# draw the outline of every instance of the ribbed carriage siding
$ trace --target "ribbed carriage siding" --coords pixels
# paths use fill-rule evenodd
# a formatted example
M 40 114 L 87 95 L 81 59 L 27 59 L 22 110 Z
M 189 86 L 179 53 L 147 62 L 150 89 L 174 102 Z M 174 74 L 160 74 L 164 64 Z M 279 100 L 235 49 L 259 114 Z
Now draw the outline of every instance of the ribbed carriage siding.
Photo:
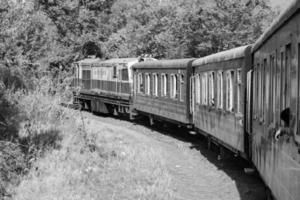
M 192 65 L 193 70 L 192 81 L 192 96 L 191 113 L 193 117 L 193 122 L 197 130 L 201 133 L 210 137 L 236 153 L 240 153 L 240 155 L 246 157 L 248 142 L 246 135 L 244 133 L 244 122 L 246 86 L 246 74 L 249 70 L 251 66 L 251 46 L 245 46 L 237 48 L 215 54 L 195 60 Z M 237 75 L 239 72 L 239 86 L 238 84 Z M 231 99 L 231 104 L 227 103 Z M 200 81 L 199 85 L 196 81 Z M 233 93 L 229 93 L 230 89 Z M 206 80 L 205 76 L 209 77 Z
M 81 61 L 74 63 L 77 67 L 76 68 L 76 72 L 75 85 L 80 87 L 79 94 L 75 98 L 81 101 L 89 104 L 92 111 L 106 113 L 111 112 L 114 110 L 122 112 L 129 112 L 129 108 L 133 92 L 132 83 L 133 80 L 132 75 L 132 65 L 140 61 L 138 58 L 116 58 L 114 59 L 105 60 L 95 59 L 85 59 Z
M 300 71 L 299 67 L 300 59 L 300 1 L 294 1 L 279 17 L 254 45 L 252 51 L 254 68 L 253 87 L 253 104 L 252 137 L 253 161 L 264 181 L 270 188 L 276 200 L 300 200 L 300 133 L 299 129 L 300 98 L 299 99 L 300 89 L 299 85 Z M 290 135 L 282 135 L 277 142 L 274 138 L 274 134 L 279 128 L 284 126 L 283 121 L 280 120 L 280 112 L 286 108 L 290 108 L 289 124 Z
M 132 75 L 132 71 L 131 69 L 132 65 L 139 62 L 138 58 L 116 58 L 98 62 L 93 64 L 92 69 L 92 84 L 91 91 L 96 93 L 114 97 L 114 98 L 118 98 L 129 99 L 132 94 L 132 86 L 133 80 Z
M 138 113 L 153 117 L 155 119 L 170 121 L 170 122 L 185 125 L 190 125 L 191 121 L 189 113 L 189 93 L 191 68 L 191 64 L 193 59 L 177 59 L 175 60 L 163 60 L 144 62 L 138 63 L 133 65 L 134 81 L 134 90 L 133 107 Z M 150 93 L 148 94 L 139 91 L 140 86 L 145 87 L 145 79 L 147 73 L 151 76 Z M 177 86 L 176 95 L 171 97 L 171 77 L 175 75 L 176 77 Z M 154 74 L 157 74 L 158 80 L 158 91 L 157 95 L 154 94 L 154 90 L 153 79 Z M 166 78 L 166 95 L 163 94 L 163 86 L 162 84 L 164 75 Z M 142 76 L 143 83 L 139 86 L 139 80 L 138 75 Z
M 81 89 L 85 90 L 89 90 L 91 87 L 91 79 L 92 73 L 91 75 L 92 66 L 94 63 L 101 62 L 101 60 L 97 58 L 96 59 L 90 58 L 89 58 L 73 63 L 75 70 L 75 77 L 73 81 L 73 86 L 77 87 L 81 87 Z

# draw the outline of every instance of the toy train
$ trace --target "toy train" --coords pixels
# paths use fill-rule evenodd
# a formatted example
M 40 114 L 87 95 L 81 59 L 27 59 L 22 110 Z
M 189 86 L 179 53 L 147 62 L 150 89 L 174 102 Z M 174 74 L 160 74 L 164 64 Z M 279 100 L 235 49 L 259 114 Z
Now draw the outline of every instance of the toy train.
M 193 129 L 221 144 L 227 148 L 252 162 L 271 191 L 273 198 L 280 200 L 300 200 L 300 67 L 300 1 L 294 1 L 259 39 L 255 44 L 237 48 L 196 59 L 159 60 L 151 59 L 128 58 L 104 60 L 94 59 L 87 59 L 74 63 L 76 67 L 76 77 L 73 85 L 81 88 L 75 99 L 95 112 L 127 114 L 132 118 L 136 115 L 148 116 L 151 124 L 157 120 L 170 122 Z

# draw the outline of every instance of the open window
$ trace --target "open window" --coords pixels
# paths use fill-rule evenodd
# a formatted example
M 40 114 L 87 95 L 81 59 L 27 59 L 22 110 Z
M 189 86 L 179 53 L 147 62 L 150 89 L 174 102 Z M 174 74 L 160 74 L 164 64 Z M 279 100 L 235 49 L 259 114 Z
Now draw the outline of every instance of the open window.
M 201 94 L 200 90 L 201 92 L 200 88 L 200 84 L 201 86 L 200 81 L 200 74 L 198 74 L 197 76 L 196 74 L 195 81 L 195 88 L 196 102 L 198 104 L 200 104 L 200 92 Z
M 234 90 L 233 86 L 234 82 L 233 83 L 234 79 L 234 71 L 230 70 L 231 71 L 227 71 L 226 76 L 226 110 L 229 111 L 233 111 L 233 106 L 234 94 Z
M 113 66 L 113 78 L 117 78 L 117 66 Z
M 138 75 L 138 93 L 144 93 L 144 88 L 143 75 L 144 74 L 140 73 Z
M 153 75 L 153 83 L 152 81 L 153 85 L 152 87 L 153 89 L 153 94 L 154 96 L 158 96 L 158 76 L 155 72 Z
M 202 105 L 208 105 L 208 77 L 207 73 L 204 73 L 201 77 L 201 88 L 202 96 L 201 101 Z
M 217 77 L 217 106 L 219 109 L 223 109 L 223 72 L 221 71 L 219 71 Z
M 242 92 L 242 82 L 241 69 L 238 69 L 237 72 L 237 113 L 242 113 L 242 102 L 243 100 L 242 95 L 243 97 Z
M 184 75 L 182 74 L 180 74 L 180 101 L 184 101 L 184 85 L 185 87 L 184 82 Z
M 171 74 L 170 79 L 170 96 L 172 99 L 176 99 L 177 97 L 177 88 L 178 90 L 177 81 L 177 76 L 175 74 Z
M 215 106 L 215 86 L 214 82 L 215 78 L 215 72 L 210 72 L 209 75 L 209 102 L 208 102 L 210 106 Z
M 166 97 L 167 95 L 167 78 L 166 74 L 161 74 L 161 95 L 162 97 Z
M 270 102 L 269 117 L 269 121 L 270 123 L 274 123 L 275 121 L 275 117 L 276 99 L 276 71 L 275 58 L 275 54 L 274 54 L 270 56 L 270 94 L 269 92 L 270 98 L 269 96 Z
M 145 74 L 145 93 L 146 95 L 150 95 L 150 76 L 147 72 L 147 74 Z

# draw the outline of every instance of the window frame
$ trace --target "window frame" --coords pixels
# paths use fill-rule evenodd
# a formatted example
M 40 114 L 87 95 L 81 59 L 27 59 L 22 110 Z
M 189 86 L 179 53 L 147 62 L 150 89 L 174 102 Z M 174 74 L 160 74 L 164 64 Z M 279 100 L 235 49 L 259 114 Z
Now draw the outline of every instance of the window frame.
M 196 100 L 195 98 L 196 104 L 199 104 L 200 106 L 201 102 L 201 88 L 200 90 L 201 85 L 200 83 L 201 77 L 200 79 L 201 75 L 199 74 L 198 73 L 195 77 L 195 92 Z
M 184 100 L 184 95 L 183 97 L 184 92 L 184 88 L 185 84 L 183 83 L 185 83 L 184 78 L 184 74 L 180 74 L 179 77 L 180 75 L 180 82 L 179 89 L 180 87 L 179 98 L 182 103 Z
M 153 73 L 152 76 L 152 92 L 153 96 L 156 96 L 157 98 L 158 94 L 158 74 L 157 73 Z
M 224 92 L 223 73 L 224 75 L 223 71 L 218 71 L 217 74 L 217 108 L 219 109 L 223 109 L 224 105 L 223 106 L 224 100 Z
M 177 99 L 177 88 L 178 90 L 177 81 L 178 83 L 177 79 L 177 75 L 175 74 L 171 74 L 170 77 L 170 98 L 173 99 Z
M 226 71 L 226 110 L 230 112 L 233 112 L 234 110 L 234 70 L 231 69 Z
M 211 72 L 209 72 L 208 79 L 208 89 L 209 87 L 208 94 L 208 105 L 212 107 L 215 107 L 215 81 L 214 83 L 215 79 L 215 72 L 213 71 Z
M 138 73 L 138 81 L 137 79 L 138 83 L 138 93 L 140 94 L 144 94 L 145 92 L 144 84 L 144 80 L 143 73 Z
M 151 96 L 149 95 L 151 95 L 151 81 L 150 78 L 151 80 L 150 75 L 149 73 L 145 73 L 145 95 Z
M 161 76 L 161 96 L 163 97 L 167 97 L 167 86 L 168 82 L 167 79 L 167 75 L 164 73 L 162 73 Z
M 238 70 L 237 68 L 236 74 L 236 78 L 237 92 L 236 90 L 237 97 L 237 101 L 236 106 L 237 104 L 237 109 L 236 109 L 238 114 L 242 114 L 243 112 L 243 94 L 242 81 L 243 83 L 242 78 L 243 80 L 242 74 L 242 70 L 240 67 Z

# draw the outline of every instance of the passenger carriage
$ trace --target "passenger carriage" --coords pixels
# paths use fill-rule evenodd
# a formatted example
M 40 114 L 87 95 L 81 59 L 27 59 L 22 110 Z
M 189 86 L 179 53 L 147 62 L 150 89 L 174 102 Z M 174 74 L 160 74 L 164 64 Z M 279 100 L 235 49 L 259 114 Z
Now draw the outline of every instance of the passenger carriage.
M 191 127 L 191 117 L 189 113 L 189 95 L 190 97 L 189 89 L 190 85 L 189 83 L 191 72 L 191 64 L 193 59 L 178 59 L 174 60 L 161 60 L 137 63 L 133 66 L 134 80 L 134 90 L 133 107 L 136 112 L 149 117 L 152 124 L 154 120 L 165 120 L 177 124 Z
M 290 7 L 279 17 L 254 45 L 252 50 L 253 60 L 253 111 L 251 121 L 253 126 L 251 130 L 252 142 L 252 160 L 266 184 L 269 186 L 275 198 L 282 200 L 300 200 L 300 101 L 299 97 L 300 93 L 300 71 L 299 67 L 300 61 L 300 1 L 294 1 Z M 274 136 L 278 132 L 276 140 Z M 284 113 L 288 113 L 285 117 L 284 118 Z
M 246 89 L 246 73 L 249 69 L 251 65 L 251 46 L 244 46 L 215 54 L 195 60 L 192 65 L 191 90 L 191 102 L 190 110 L 195 128 L 201 133 L 228 148 L 234 152 L 238 153 L 244 157 L 246 157 L 249 148 L 247 135 L 244 134 L 244 122 L 245 106 L 244 101 Z

